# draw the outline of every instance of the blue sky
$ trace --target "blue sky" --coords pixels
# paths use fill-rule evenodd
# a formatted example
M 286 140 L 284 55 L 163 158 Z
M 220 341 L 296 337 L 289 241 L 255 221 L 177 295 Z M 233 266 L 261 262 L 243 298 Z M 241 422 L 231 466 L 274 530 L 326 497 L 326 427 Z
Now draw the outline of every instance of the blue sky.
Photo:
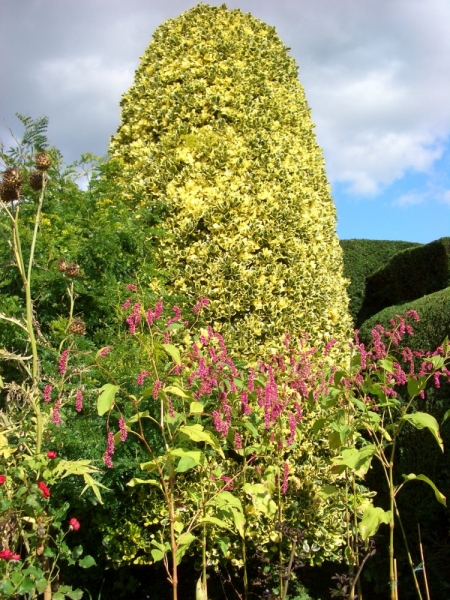
M 450 233 L 450 2 L 443 0 L 229 0 L 228 8 L 239 8 L 274 26 L 299 66 L 300 78 L 310 105 L 318 140 L 323 149 L 338 216 L 338 236 L 344 238 L 396 239 L 426 243 Z M 20 134 L 15 112 L 36 116 L 49 116 L 49 138 L 70 163 L 86 152 L 104 155 L 120 120 L 119 99 L 132 83 L 134 72 L 155 28 L 168 18 L 173 18 L 197 3 L 188 0 L 0 0 L 0 138 L 7 147 L 10 142 L 7 125 Z M 209 4 L 223 4 L 221 0 Z

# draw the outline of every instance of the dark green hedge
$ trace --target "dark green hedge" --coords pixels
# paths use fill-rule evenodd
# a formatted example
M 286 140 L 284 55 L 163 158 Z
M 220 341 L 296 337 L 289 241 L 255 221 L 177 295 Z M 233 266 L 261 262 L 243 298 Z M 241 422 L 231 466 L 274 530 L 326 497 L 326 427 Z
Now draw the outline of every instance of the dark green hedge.
M 398 497 L 398 504 L 407 536 L 413 549 L 415 563 L 421 562 L 418 554 L 417 523 L 421 525 L 422 539 L 427 550 L 427 573 L 432 598 L 450 598 L 450 547 L 447 534 L 449 518 L 449 510 L 437 503 L 432 490 L 425 484 L 413 482 L 404 486 Z M 362 324 L 359 337 L 366 343 L 370 340 L 370 331 L 379 323 L 387 327 L 391 318 L 398 314 L 404 315 L 410 309 L 416 310 L 420 318 L 419 323 L 413 323 L 414 337 L 406 336 L 405 342 L 411 349 L 431 351 L 441 344 L 445 337 L 450 334 L 450 287 L 412 301 L 388 307 L 373 316 Z M 425 430 L 419 431 L 410 427 L 404 428 L 396 454 L 396 481 L 401 482 L 403 473 L 423 474 L 430 478 L 448 499 L 450 495 L 450 419 L 440 426 L 445 450 L 443 454 L 431 434 Z M 425 400 L 417 400 L 417 409 L 432 414 L 440 425 L 446 411 L 450 409 L 450 384 L 442 381 L 440 390 L 431 385 L 427 387 Z M 369 476 L 369 486 L 377 491 L 377 503 L 387 508 L 389 499 L 386 490 L 383 473 L 375 468 Z M 403 543 L 399 536 L 396 542 L 399 561 L 399 577 L 409 577 L 407 559 L 402 549 Z M 416 597 L 412 585 L 405 595 L 406 600 Z M 379 575 L 374 562 L 374 575 Z
M 386 265 L 368 277 L 366 281 L 365 296 L 357 318 L 360 323 L 387 307 L 408 301 L 411 301 L 444 289 L 450 286 L 450 238 L 446 237 L 422 246 L 406 248 L 393 256 Z
M 358 316 L 365 298 L 366 279 L 380 269 L 384 267 L 395 254 L 410 247 L 416 247 L 421 245 L 410 242 L 358 239 L 340 240 L 344 255 L 344 276 L 350 280 L 350 284 L 348 288 L 348 292 L 350 299 L 350 312 L 356 325 L 359 325 L 361 321 Z

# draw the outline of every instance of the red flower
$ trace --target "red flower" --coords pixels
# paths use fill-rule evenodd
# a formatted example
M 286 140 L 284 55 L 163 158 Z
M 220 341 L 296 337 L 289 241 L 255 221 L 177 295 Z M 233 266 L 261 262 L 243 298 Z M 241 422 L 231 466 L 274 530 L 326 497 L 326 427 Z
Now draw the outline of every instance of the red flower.
M 53 459 L 57 458 L 58 455 L 56 451 L 48 451 L 46 454 L 49 459 Z
M 0 476 L 0 485 L 3 485 L 5 482 L 7 478 L 5 477 L 7 476 L 1 475 Z
M 46 484 L 43 482 L 39 482 L 38 485 L 39 489 L 41 490 L 43 495 L 45 499 L 48 499 L 50 496 L 50 491 Z
M 69 522 L 69 527 L 75 531 L 77 531 L 80 529 L 80 525 L 79 521 L 75 518 L 71 518 Z
M 14 554 L 11 550 L 7 549 L 5 549 L 0 552 L 0 559 L 9 560 L 20 560 L 20 555 L 18 554 Z

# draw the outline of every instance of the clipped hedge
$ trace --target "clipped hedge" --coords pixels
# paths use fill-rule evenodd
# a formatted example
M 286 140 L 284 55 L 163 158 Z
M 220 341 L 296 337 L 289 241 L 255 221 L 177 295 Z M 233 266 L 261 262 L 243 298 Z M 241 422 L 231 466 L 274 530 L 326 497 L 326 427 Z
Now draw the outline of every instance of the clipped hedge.
M 414 300 L 446 288 L 450 285 L 450 237 L 439 239 L 423 246 L 408 248 L 398 253 L 389 260 L 388 264 L 367 279 L 365 297 L 358 317 L 363 321 L 386 307 Z
M 241 11 L 200 4 L 175 19 L 171 19 L 157 29 L 137 71 L 133 87 L 122 97 L 122 122 L 110 145 L 110 154 L 124 165 L 123 186 L 130 201 L 150 209 L 156 200 L 165 202 L 170 212 L 163 225 L 172 237 L 161 242 L 160 266 L 172 272 L 171 289 L 187 295 L 193 303 L 202 295 L 210 300 L 210 317 L 232 351 L 254 360 L 273 348 L 282 348 L 281 336 L 287 331 L 296 336 L 307 330 L 312 344 L 324 345 L 329 338 L 348 339 L 350 322 L 341 248 L 336 233 L 336 214 L 325 172 L 323 154 L 317 143 L 304 91 L 298 80 L 298 68 L 273 28 Z
M 407 485 L 401 492 L 398 499 L 400 511 L 408 539 L 412 542 L 415 550 L 417 537 L 417 523 L 420 523 L 423 541 L 428 550 L 427 573 L 432 598 L 450 598 L 450 549 L 447 536 L 438 532 L 448 531 L 449 509 L 437 504 L 432 490 L 425 485 Z M 450 407 L 450 386 L 442 381 L 439 389 L 429 385 L 426 390 L 425 400 L 418 400 L 418 409 L 432 414 L 440 425 L 441 434 L 444 444 L 443 454 L 428 430 L 419 431 L 410 427 L 406 427 L 401 437 L 397 452 L 397 480 L 401 482 L 403 473 L 422 474 L 430 478 L 448 499 L 450 495 L 450 419 L 442 424 L 443 416 Z M 450 286 L 444 289 L 413 301 L 388 307 L 374 315 L 363 323 L 360 330 L 360 337 L 365 342 L 369 342 L 371 330 L 379 323 L 386 327 L 396 314 L 402 314 L 411 309 L 416 310 L 421 320 L 414 324 L 414 336 L 405 338 L 405 343 L 413 350 L 434 351 L 450 333 Z M 384 492 L 384 474 L 379 470 L 375 470 L 369 482 L 371 488 L 377 490 L 377 502 L 383 506 L 387 505 L 388 499 Z M 404 554 L 399 560 L 399 572 L 409 578 L 407 558 Z M 402 548 L 404 542 L 398 538 L 397 548 Z M 410 598 L 415 597 L 411 583 Z
M 407 248 L 422 246 L 416 243 L 400 241 L 373 240 L 363 239 L 350 239 L 339 241 L 344 253 L 344 276 L 351 281 L 347 290 L 350 299 L 349 310 L 356 326 L 360 325 L 361 321 L 359 317 L 359 313 L 364 302 L 366 291 L 366 279 L 385 266 L 395 254 Z

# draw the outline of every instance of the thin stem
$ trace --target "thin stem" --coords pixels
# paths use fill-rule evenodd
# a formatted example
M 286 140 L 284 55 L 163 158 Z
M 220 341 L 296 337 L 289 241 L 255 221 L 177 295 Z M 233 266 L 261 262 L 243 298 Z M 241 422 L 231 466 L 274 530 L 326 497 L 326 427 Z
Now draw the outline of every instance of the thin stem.
M 427 577 L 426 572 L 425 561 L 421 536 L 420 524 L 418 522 L 418 530 L 419 544 L 422 563 L 422 568 L 424 577 L 425 587 L 427 598 L 427 600 L 430 600 L 430 596 Z
M 397 518 L 398 519 L 406 549 L 408 558 L 415 584 L 416 589 L 418 594 L 419 600 L 423 600 L 418 580 L 416 574 L 411 554 L 409 548 L 406 535 L 397 505 L 395 500 L 395 510 Z M 400 488 L 398 488 L 397 491 L 398 492 Z

